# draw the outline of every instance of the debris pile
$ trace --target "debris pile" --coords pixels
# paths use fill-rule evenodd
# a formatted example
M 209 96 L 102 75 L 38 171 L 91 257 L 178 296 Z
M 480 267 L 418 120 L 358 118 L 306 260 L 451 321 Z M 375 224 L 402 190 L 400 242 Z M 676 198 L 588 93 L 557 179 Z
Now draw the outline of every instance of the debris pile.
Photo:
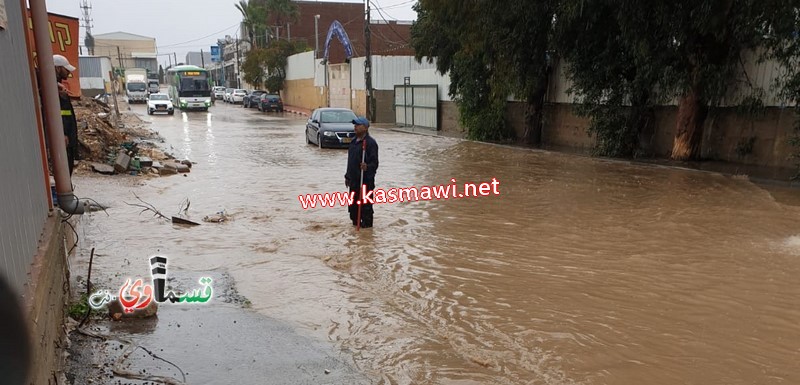
M 111 121 L 112 114 L 110 108 L 100 101 L 83 96 L 80 100 L 73 102 L 79 129 L 78 136 L 80 145 L 79 148 L 79 155 L 81 159 L 91 161 L 102 161 L 106 156 L 108 149 L 117 147 L 121 143 L 127 140 L 127 136 L 114 127 Z
M 190 172 L 191 162 L 174 160 L 172 156 L 164 153 L 156 144 L 160 139 L 156 133 L 141 127 L 142 121 L 132 114 L 120 114 L 119 119 L 115 119 L 115 113 L 110 106 L 101 100 L 84 97 L 73 102 L 79 129 L 79 156 L 83 161 L 78 169 L 89 170 L 103 174 L 168 175 Z

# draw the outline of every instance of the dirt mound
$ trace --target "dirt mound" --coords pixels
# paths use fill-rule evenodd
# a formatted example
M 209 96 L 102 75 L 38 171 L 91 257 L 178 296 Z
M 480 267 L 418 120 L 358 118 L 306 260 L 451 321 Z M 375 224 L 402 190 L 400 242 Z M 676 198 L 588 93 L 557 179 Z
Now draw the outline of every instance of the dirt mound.
M 79 100 L 73 101 L 73 106 L 75 111 L 79 129 L 78 136 L 80 145 L 79 148 L 79 155 L 82 160 L 90 161 L 105 162 L 109 152 L 113 149 L 118 148 L 120 144 L 129 140 L 128 136 L 113 126 L 112 121 L 112 113 L 108 106 L 104 103 L 88 97 L 83 97 Z

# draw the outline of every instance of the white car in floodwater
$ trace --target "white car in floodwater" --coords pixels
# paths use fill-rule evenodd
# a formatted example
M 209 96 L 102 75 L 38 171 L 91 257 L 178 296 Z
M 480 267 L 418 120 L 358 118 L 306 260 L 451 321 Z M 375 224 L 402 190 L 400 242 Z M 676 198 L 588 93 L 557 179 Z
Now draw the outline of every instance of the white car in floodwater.
M 238 103 L 243 103 L 244 98 L 248 95 L 247 91 L 243 89 L 235 89 L 232 93 L 230 97 L 231 101 L 231 103 L 237 104 Z
M 163 93 L 154 93 L 149 96 L 147 103 L 147 111 L 149 116 L 157 112 L 164 112 L 170 115 L 174 115 L 174 107 L 168 95 Z

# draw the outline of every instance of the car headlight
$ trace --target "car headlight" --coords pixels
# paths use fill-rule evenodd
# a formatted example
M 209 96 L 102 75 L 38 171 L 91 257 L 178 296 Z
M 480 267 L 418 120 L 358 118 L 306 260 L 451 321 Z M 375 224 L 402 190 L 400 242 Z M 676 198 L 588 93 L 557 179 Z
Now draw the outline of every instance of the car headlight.
M 324 134 L 322 135 L 330 137 L 335 137 L 336 135 L 336 133 L 331 131 L 326 131 L 322 133 Z

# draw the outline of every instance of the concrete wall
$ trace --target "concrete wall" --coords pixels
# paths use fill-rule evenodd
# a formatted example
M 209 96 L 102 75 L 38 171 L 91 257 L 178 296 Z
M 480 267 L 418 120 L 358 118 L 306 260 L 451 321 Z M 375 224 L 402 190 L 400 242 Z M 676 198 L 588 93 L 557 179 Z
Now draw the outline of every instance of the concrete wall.
M 285 83 L 285 88 L 282 93 L 282 97 L 285 105 L 300 107 L 308 109 L 314 109 L 326 105 L 327 98 L 324 87 L 318 87 L 314 86 L 314 79 L 302 79 L 298 80 L 287 80 Z
M 46 179 L 40 146 L 37 106 L 39 102 L 32 82 L 20 1 L 5 1 L 5 10 L 8 17 L 8 27 L 0 32 L 0 81 L 6 94 L 15 97 L 5 97 L 0 105 L 3 138 L 0 143 L 0 194 L 3 198 L 0 202 L 0 272 L 24 305 L 33 360 L 28 384 L 55 384 L 53 374 L 62 371 L 61 349 L 64 336 L 63 321 L 64 317 L 66 269 L 63 225 L 58 215 L 49 216 L 49 183 Z
M 394 104 L 394 90 L 375 90 L 374 94 L 376 106 L 375 109 L 375 116 L 373 120 L 378 123 L 396 123 L 396 118 Z
M 32 340 L 32 356 L 35 357 L 29 384 L 56 384 L 53 380 L 53 373 L 63 373 L 62 350 L 64 346 L 65 333 L 63 325 L 65 317 L 65 309 L 69 299 L 67 276 L 66 254 L 64 238 L 64 225 L 58 215 L 54 215 L 47 220 L 31 266 L 30 281 L 27 287 L 25 307 L 27 311 L 29 330 Z
M 795 115 L 791 108 L 768 107 L 763 115 L 756 117 L 742 115 L 732 108 L 719 108 L 712 111 L 706 122 L 702 144 L 702 155 L 704 159 L 718 160 L 748 165 L 781 168 L 793 168 L 797 162 L 791 156 L 793 150 L 789 143 L 790 138 L 794 133 Z M 562 147 L 590 153 L 596 140 L 588 134 L 589 120 L 575 115 L 573 104 L 552 104 L 545 108 L 545 123 L 542 135 L 543 145 L 547 147 Z M 644 156 L 667 157 L 671 152 L 676 128 L 677 106 L 664 106 L 656 109 L 655 114 L 656 123 L 650 132 L 643 132 L 640 136 L 640 142 Z M 506 112 L 506 121 L 520 138 L 524 132 L 524 103 L 510 102 Z M 441 121 L 443 130 L 458 131 L 454 120 Z M 745 144 L 752 140 L 752 151 L 744 153 Z M 452 111 L 457 117 L 457 109 L 453 103 Z
M 449 101 L 439 101 L 439 129 L 441 133 L 449 136 L 462 137 L 462 138 L 466 137 L 466 133 L 460 122 L 460 114 L 456 103 Z
M 353 107 L 352 109 L 355 114 L 359 116 L 366 116 L 366 90 L 358 90 L 354 89 L 351 93 L 352 93 L 353 97 L 352 103 Z
M 309 52 L 305 52 L 289 56 L 287 59 L 286 76 L 286 80 L 294 80 L 314 78 L 315 74 L 315 68 L 314 51 Z

